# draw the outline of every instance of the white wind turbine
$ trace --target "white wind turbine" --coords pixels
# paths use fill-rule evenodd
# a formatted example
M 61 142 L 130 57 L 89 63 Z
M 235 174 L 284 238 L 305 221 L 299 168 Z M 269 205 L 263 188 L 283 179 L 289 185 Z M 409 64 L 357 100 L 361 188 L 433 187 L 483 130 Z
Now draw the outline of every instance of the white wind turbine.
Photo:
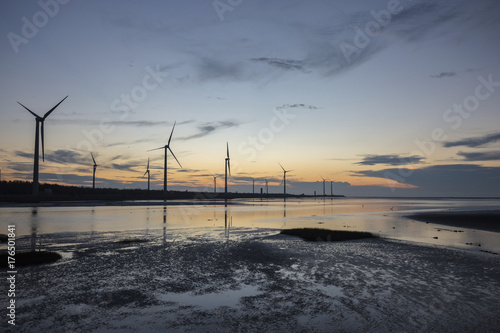
M 148 176 L 148 186 L 147 188 L 149 192 L 150 188 L 150 170 L 149 168 L 150 160 L 148 157 L 147 168 L 147 169 L 144 174 L 143 177 L 147 174 Z
M 284 197 L 286 201 L 286 173 L 289 172 L 294 171 L 292 170 L 285 170 L 282 165 L 278 162 L 278 163 L 283 170 L 284 174 L 283 178 L 284 190 Z
M 41 117 L 35 113 L 19 102 L 16 102 L 23 107 L 34 116 L 36 121 L 35 140 L 34 156 L 33 179 L 33 189 L 32 191 L 33 195 L 38 195 L 39 191 L 39 149 L 40 127 L 41 123 L 42 155 L 42 159 L 44 162 L 44 120 L 69 96 L 66 96 L 57 104 L 51 109 L 47 112 Z
M 229 175 L 231 175 L 230 166 L 230 160 L 229 153 L 228 142 L 227 145 L 227 156 L 225 159 L 225 195 L 227 199 L 227 191 L 228 187 L 227 186 L 228 172 L 229 170 Z

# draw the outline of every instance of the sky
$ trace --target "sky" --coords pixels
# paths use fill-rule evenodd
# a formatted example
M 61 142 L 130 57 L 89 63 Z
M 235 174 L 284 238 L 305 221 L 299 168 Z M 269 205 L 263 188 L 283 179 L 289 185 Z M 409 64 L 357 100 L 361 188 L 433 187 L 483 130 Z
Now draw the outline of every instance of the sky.
M 268 179 L 270 193 L 283 192 L 281 163 L 287 172 L 287 193 L 323 194 L 323 178 L 329 181 L 325 192 L 350 196 L 500 196 L 500 6 L 496 0 L 460 1 L 425 0 L 303 1 L 279 0 L 151 1 L 106 1 L 44 0 L 38 1 L 0 1 L 0 166 L 2 180 L 32 180 L 35 120 L 18 102 L 42 116 L 66 96 L 70 96 L 45 119 L 45 160 L 40 162 L 40 182 L 92 187 L 92 152 L 97 162 L 96 187 L 147 188 L 147 177 L 143 177 L 149 157 L 152 189 L 163 188 L 163 150 L 151 150 L 165 145 L 176 122 L 170 146 L 182 167 L 168 154 L 168 189 L 213 190 L 213 174 L 217 177 L 218 191 L 223 191 L 225 148 L 229 145 L 231 164 L 230 191 L 252 192 L 252 177 L 258 193 Z

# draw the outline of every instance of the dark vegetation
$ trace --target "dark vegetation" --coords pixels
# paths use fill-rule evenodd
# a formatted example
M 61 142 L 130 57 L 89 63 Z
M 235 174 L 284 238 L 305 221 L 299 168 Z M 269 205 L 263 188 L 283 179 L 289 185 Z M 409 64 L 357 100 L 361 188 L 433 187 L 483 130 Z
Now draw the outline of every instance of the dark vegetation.
M 314 228 L 297 228 L 293 229 L 286 229 L 279 232 L 282 234 L 296 236 L 300 237 L 305 240 L 310 241 L 342 241 L 359 239 L 368 238 L 376 238 L 376 236 L 368 232 L 352 231 L 343 231 L 333 230 Z
M 14 257 L 15 261 L 14 263 L 16 267 L 19 266 L 37 265 L 47 263 L 51 263 L 56 261 L 62 258 L 62 256 L 56 252 L 40 251 L 31 251 L 29 252 L 16 252 Z M 0 267 L 7 267 L 8 261 L 8 253 L 0 253 Z
M 162 190 L 124 189 L 108 188 L 99 188 L 93 189 L 89 187 L 82 187 L 40 183 L 39 188 L 40 195 L 36 196 L 32 196 L 32 182 L 15 180 L 17 181 L 0 181 L 0 202 L 29 203 L 47 201 L 116 201 L 139 200 L 147 200 L 180 199 L 191 200 L 247 198 L 281 198 L 284 196 L 278 193 L 266 195 L 247 193 L 228 193 L 227 197 L 222 193 L 186 191 L 168 191 L 166 198 Z M 306 195 L 291 195 L 287 194 L 287 197 L 303 197 Z
M 123 239 L 116 242 L 119 243 L 124 244 L 139 243 L 144 243 L 149 241 L 148 239 L 138 238 L 126 238 L 128 239 Z

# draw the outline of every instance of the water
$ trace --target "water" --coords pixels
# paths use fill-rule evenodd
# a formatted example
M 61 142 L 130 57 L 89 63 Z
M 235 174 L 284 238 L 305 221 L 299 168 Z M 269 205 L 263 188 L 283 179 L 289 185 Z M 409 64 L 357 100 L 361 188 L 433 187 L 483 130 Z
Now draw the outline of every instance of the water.
M 317 199 L 290 199 L 285 203 L 280 200 L 235 200 L 226 207 L 222 204 L 192 205 L 188 204 L 163 206 L 154 201 L 149 206 L 147 202 L 136 203 L 132 206 L 33 207 L 0 208 L 0 233 L 7 233 L 7 225 L 15 225 L 17 238 L 29 238 L 31 246 L 43 245 L 44 235 L 59 233 L 74 233 L 75 243 L 78 243 L 78 234 L 89 233 L 122 232 L 127 235 L 148 236 L 163 230 L 163 237 L 174 231 L 179 238 L 198 232 L 212 232 L 216 238 L 223 229 L 225 237 L 237 237 L 232 231 L 255 233 L 263 232 L 274 233 L 284 228 L 305 227 L 317 227 L 341 230 L 369 231 L 383 237 L 429 244 L 500 253 L 500 245 L 498 233 L 469 229 L 443 226 L 409 220 L 402 216 L 421 211 L 443 211 L 500 209 L 500 201 L 492 199 L 375 199 L 355 198 Z

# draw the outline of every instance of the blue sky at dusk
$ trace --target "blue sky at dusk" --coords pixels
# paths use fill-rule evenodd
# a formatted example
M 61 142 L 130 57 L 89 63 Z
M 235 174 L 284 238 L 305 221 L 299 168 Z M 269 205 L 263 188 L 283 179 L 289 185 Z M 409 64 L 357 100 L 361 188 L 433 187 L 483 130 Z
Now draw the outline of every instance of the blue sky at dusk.
M 259 189 L 268 178 L 271 192 L 282 192 L 282 171 L 278 163 L 293 171 L 287 174 L 287 190 L 292 193 L 322 193 L 321 177 L 333 180 L 334 193 L 349 195 L 402 196 L 500 196 L 500 5 L 494 0 L 473 1 L 253 1 L 83 1 L 44 0 L 38 1 L 1 1 L 0 6 L 2 40 L 0 45 L 0 166 L 3 180 L 32 180 L 35 120 L 17 101 L 41 116 L 66 96 L 70 95 L 45 121 L 45 162 L 40 163 L 40 181 L 83 186 L 92 186 L 92 152 L 97 160 L 97 187 L 146 188 L 145 166 L 151 158 L 152 189 L 163 188 L 163 150 L 147 151 L 165 145 L 176 120 L 171 146 L 183 169 L 169 155 L 169 189 L 211 189 L 214 173 L 222 192 L 226 146 L 229 142 L 231 165 L 230 191 L 251 192 L 253 177 Z

